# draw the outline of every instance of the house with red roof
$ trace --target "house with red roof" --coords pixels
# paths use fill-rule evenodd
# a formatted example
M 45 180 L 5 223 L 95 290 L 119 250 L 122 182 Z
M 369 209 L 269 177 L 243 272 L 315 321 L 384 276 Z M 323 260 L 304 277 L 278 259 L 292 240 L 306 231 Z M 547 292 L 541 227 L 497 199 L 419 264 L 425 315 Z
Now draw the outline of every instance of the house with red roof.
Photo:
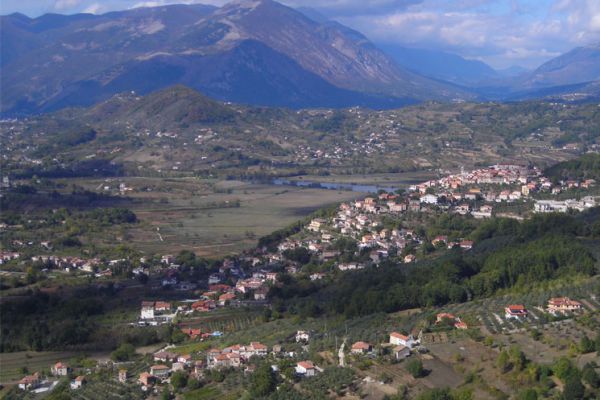
M 266 356 L 268 353 L 268 347 L 265 345 L 259 342 L 251 342 L 249 346 L 246 347 L 246 354 L 248 354 L 251 356 Z
M 203 312 L 207 312 L 215 308 L 216 304 L 214 300 L 201 300 L 194 302 L 192 305 L 192 309 L 195 311 Z
M 74 390 L 81 388 L 85 382 L 86 381 L 84 376 L 77 376 L 72 382 L 71 380 L 70 387 L 73 391 Z
M 548 302 L 548 311 L 552 313 L 562 313 L 571 311 L 578 311 L 583 308 L 581 303 L 577 301 L 571 299 L 567 297 L 561 297 L 559 298 L 551 298 Z
M 356 354 L 366 354 L 371 352 L 373 348 L 372 349 L 372 345 L 366 342 L 362 341 L 359 341 L 354 343 L 351 347 L 351 353 Z
M 466 240 L 462 240 L 459 245 L 463 249 L 468 250 L 472 248 L 474 243 L 472 242 L 474 241 Z
M 454 325 L 455 328 L 460 330 L 464 330 L 468 329 L 468 324 L 463 321 L 462 321 L 459 319 Z
M 296 374 L 303 376 L 309 377 L 315 375 L 315 368 L 314 364 L 310 361 L 299 361 L 295 369 L 296 370 Z
M 56 376 L 67 376 L 69 373 L 71 369 L 70 368 L 67 364 L 60 362 L 58 362 L 52 366 L 51 369 L 52 374 Z
M 31 390 L 37 388 L 39 385 L 41 380 L 38 372 L 36 372 L 32 374 L 24 377 L 20 380 L 19 379 L 18 385 L 19 389 L 24 390 Z
M 194 339 L 201 338 L 202 332 L 200 328 L 182 328 L 182 332 L 194 340 Z
M 520 304 L 515 304 L 513 305 L 508 305 L 505 309 L 505 318 L 508 319 L 518 319 L 525 318 L 528 316 L 528 312 L 524 305 Z
M 436 324 L 437 324 L 444 321 L 445 320 L 450 320 L 454 321 L 456 318 L 453 314 L 447 313 L 438 313 L 436 317 Z
M 219 301 L 218 301 L 220 306 L 224 306 L 229 302 L 236 299 L 236 295 L 233 293 L 224 293 L 219 296 Z
M 152 376 L 150 373 L 146 372 L 142 372 L 140 375 L 138 380 L 141 385 L 145 386 L 149 386 L 155 383 L 156 379 L 156 377 Z
M 156 353 L 155 353 L 153 357 L 155 362 L 156 361 L 165 362 L 176 361 L 178 356 L 178 354 L 172 352 L 166 351 L 160 351 Z
M 448 241 L 448 237 L 445 235 L 439 235 L 434 238 L 431 243 L 435 246 L 439 243 L 444 243 L 445 245 Z
M 401 345 L 410 348 L 418 344 L 418 341 L 414 339 L 412 335 L 406 335 L 396 332 L 392 332 L 390 335 L 390 340 L 389 342 L 394 345 Z

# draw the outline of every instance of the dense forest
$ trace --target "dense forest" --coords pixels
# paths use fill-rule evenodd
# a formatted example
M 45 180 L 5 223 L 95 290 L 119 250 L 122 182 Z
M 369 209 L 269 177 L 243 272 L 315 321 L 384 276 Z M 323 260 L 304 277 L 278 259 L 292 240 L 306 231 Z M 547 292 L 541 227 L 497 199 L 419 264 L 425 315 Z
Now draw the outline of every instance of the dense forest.
M 342 314 L 349 317 L 380 312 L 393 312 L 414 307 L 435 306 L 492 296 L 503 290 L 523 290 L 533 287 L 543 281 L 590 276 L 598 274 L 598 260 L 592 250 L 600 237 L 600 209 L 596 208 L 580 215 L 540 215 L 521 223 L 510 219 L 491 219 L 478 226 L 470 235 L 477 240 L 473 250 L 466 252 L 456 249 L 436 259 L 427 259 L 412 265 L 384 263 L 378 268 L 369 268 L 359 272 L 343 274 L 333 283 L 312 282 L 306 278 L 283 277 L 286 285 L 272 289 L 270 294 L 277 308 L 305 316 L 315 316 L 321 314 Z

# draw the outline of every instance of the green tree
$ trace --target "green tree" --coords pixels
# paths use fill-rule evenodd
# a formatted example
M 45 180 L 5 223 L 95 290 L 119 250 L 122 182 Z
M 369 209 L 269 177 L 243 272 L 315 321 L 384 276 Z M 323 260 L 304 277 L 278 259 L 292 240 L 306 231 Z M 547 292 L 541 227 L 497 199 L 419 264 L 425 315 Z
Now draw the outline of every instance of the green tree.
M 522 371 L 525 367 L 527 360 L 524 353 L 520 350 L 520 348 L 516 346 L 512 346 L 509 351 L 510 360 L 514 367 L 517 371 Z
M 174 344 L 182 343 L 187 337 L 181 330 L 177 329 L 174 329 L 171 335 L 171 343 L 176 343 Z
M 596 389 L 600 388 L 600 376 L 595 370 L 592 364 L 588 363 L 584 366 L 584 367 L 582 371 L 582 377 L 583 381 L 589 384 L 592 388 Z
M 518 396 L 518 400 L 537 400 L 538 398 L 537 392 L 535 389 L 529 388 L 520 392 Z
M 252 397 L 262 397 L 266 396 L 275 390 L 276 386 L 276 378 L 271 366 L 267 364 L 263 364 L 258 367 L 256 371 L 252 374 L 251 379 L 249 392 Z
M 507 372 L 510 368 L 510 359 L 508 353 L 504 350 L 502 351 L 501 351 L 496 361 L 498 369 L 503 373 Z
M 177 371 L 172 374 L 171 379 L 171 383 L 175 391 L 179 391 L 187 386 L 187 375 L 182 371 Z
M 425 371 L 422 363 L 421 360 L 417 359 L 412 359 L 407 363 L 406 368 L 409 373 L 415 378 L 419 378 L 424 376 L 425 375 Z
M 580 378 L 576 375 L 572 375 L 566 380 L 563 392 L 563 400 L 580 400 L 584 398 L 585 392 L 585 388 L 581 382 Z
M 536 341 L 538 341 L 542 338 L 543 334 L 537 329 L 535 329 L 531 331 L 531 337 Z
M 415 400 L 453 400 L 450 390 L 446 388 L 441 389 L 437 388 L 435 389 L 430 389 L 417 396 Z
M 168 388 L 165 387 L 161 395 L 161 400 L 169 400 L 173 399 L 173 395 L 171 393 Z
M 116 350 L 111 353 L 111 360 L 119 362 L 125 361 L 129 361 L 135 354 L 135 349 L 133 345 L 129 343 L 122 343 Z
M 595 349 L 595 343 L 586 336 L 588 335 L 584 335 L 580 341 L 579 346 L 579 351 L 583 354 L 589 353 L 594 351 Z
M 568 378 L 579 373 L 577 370 L 569 359 L 565 357 L 561 357 L 560 359 L 556 361 L 552 367 L 553 372 L 561 381 L 566 382 Z

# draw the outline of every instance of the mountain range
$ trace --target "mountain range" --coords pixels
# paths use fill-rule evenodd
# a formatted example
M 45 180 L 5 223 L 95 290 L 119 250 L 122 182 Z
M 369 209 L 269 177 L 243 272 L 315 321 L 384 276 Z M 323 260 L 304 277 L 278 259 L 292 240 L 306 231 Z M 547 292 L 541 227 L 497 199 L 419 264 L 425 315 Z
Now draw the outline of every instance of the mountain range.
M 184 84 L 216 99 L 239 103 L 297 108 L 363 106 L 377 109 L 392 108 L 428 100 L 442 101 L 539 97 L 540 92 L 546 96 L 556 94 L 550 87 L 557 86 L 561 96 L 573 85 L 600 79 L 599 47 L 577 49 L 545 64 L 532 73 L 510 78 L 479 61 L 465 59 L 454 54 L 393 46 L 378 47 L 357 31 L 304 10 L 296 10 L 270 0 L 242 0 L 229 3 L 220 8 L 196 4 L 140 8 L 98 15 L 86 14 L 67 15 L 48 14 L 33 19 L 19 13 L 0 17 L 0 63 L 3 87 L 0 112 L 4 115 L 18 115 L 45 112 L 73 106 L 89 106 L 126 91 L 144 94 L 176 84 Z M 592 94 L 596 94 L 597 85 L 590 85 Z

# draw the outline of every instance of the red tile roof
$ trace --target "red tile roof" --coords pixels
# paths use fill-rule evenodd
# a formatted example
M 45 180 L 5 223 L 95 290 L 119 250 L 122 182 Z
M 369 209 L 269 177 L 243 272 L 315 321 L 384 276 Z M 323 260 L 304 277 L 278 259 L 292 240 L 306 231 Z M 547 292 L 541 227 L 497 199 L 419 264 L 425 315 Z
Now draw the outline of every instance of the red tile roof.
M 298 362 L 297 365 L 303 368 L 308 370 L 309 369 L 314 369 L 314 366 L 312 362 L 310 361 L 300 361 L 302 362 Z
M 371 345 L 367 343 L 362 341 L 358 341 L 352 345 L 352 349 L 355 350 L 369 350 L 371 346 Z
M 405 341 L 409 339 L 409 337 L 405 335 L 401 334 L 397 332 L 393 332 L 389 335 L 392 337 L 399 338 L 397 339 L 405 340 Z

